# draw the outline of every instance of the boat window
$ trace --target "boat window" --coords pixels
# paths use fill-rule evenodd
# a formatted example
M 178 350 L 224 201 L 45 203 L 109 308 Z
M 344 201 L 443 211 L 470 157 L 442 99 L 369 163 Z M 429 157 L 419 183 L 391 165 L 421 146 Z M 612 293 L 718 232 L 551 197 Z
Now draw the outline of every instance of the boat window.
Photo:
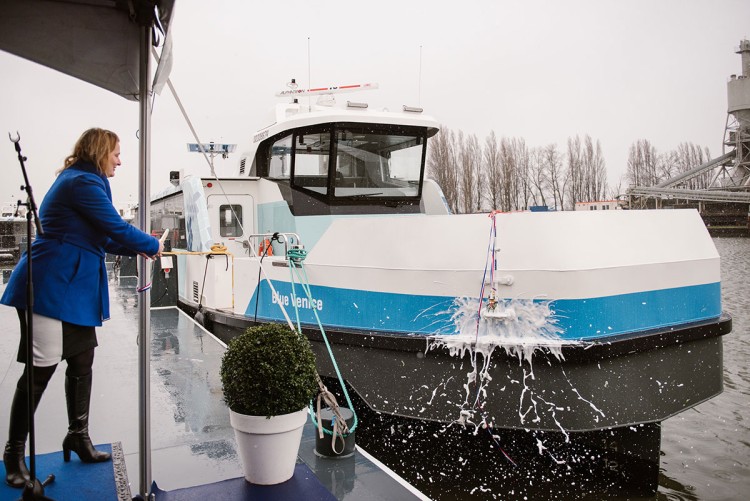
M 292 155 L 292 136 L 291 134 L 274 142 L 270 149 L 268 167 L 268 178 L 277 180 L 289 179 L 291 175 Z
M 220 236 L 225 237 L 232 237 L 241 236 L 242 232 L 241 228 L 242 224 L 242 206 L 233 204 L 224 204 L 219 207 L 220 223 Z
M 371 197 L 411 197 L 418 196 L 424 146 L 423 137 L 405 134 L 370 132 L 353 128 L 337 130 L 337 167 L 334 193 L 336 197 L 366 198 Z
M 151 203 L 150 210 L 151 234 L 158 237 L 162 236 L 165 230 L 170 230 L 167 237 L 172 247 L 181 248 L 186 248 L 185 216 L 184 215 L 183 194 L 180 192 L 164 199 L 157 201 Z M 134 211 L 134 215 L 137 215 L 137 211 Z
M 294 186 L 307 189 L 322 194 L 327 193 L 330 147 L 330 132 L 316 132 L 315 133 L 295 134 L 294 178 L 293 182 Z

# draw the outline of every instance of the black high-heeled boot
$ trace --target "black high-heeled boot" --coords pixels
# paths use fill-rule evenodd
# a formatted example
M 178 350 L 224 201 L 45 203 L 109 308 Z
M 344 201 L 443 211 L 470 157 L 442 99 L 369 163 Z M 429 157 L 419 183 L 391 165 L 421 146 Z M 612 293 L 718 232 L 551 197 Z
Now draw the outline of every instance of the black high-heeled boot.
M 25 451 L 26 441 L 9 440 L 5 446 L 3 460 L 6 472 L 6 483 L 12 487 L 17 488 L 23 488 L 30 479 L 30 474 L 26 466 L 25 459 Z
M 8 441 L 5 446 L 3 460 L 6 471 L 6 483 L 15 488 L 23 488 L 30 477 L 25 461 L 25 450 L 29 421 L 28 414 L 26 370 L 17 382 L 15 394 L 11 404 L 10 413 Z M 56 366 L 49 367 L 35 367 L 33 386 L 32 390 L 34 394 L 34 408 L 35 410 L 50 379 L 55 370 Z
M 23 488 L 30 477 L 25 461 L 25 450 L 28 427 L 27 393 L 25 388 L 21 390 L 20 386 L 25 386 L 25 373 L 19 381 L 11 405 L 8 441 L 5 446 L 3 458 L 6 472 L 6 483 L 15 488 Z
M 69 428 L 68 433 L 62 444 L 64 462 L 70 461 L 70 451 L 75 452 L 83 463 L 91 463 L 107 461 L 111 458 L 109 453 L 99 451 L 94 448 L 88 433 L 89 409 L 91 392 L 92 374 L 81 376 L 66 376 L 65 387 Z

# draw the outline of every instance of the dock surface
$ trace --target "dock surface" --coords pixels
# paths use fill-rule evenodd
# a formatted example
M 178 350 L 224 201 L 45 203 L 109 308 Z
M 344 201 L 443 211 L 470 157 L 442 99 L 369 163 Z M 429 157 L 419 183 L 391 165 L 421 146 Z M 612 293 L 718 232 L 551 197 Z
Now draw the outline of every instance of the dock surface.
M 162 490 L 173 490 L 212 483 L 243 476 L 227 408 L 223 402 L 219 371 L 224 345 L 176 307 L 151 309 L 151 427 L 152 477 Z M 97 331 L 99 346 L 96 351 L 90 417 L 90 434 L 94 444 L 121 442 L 132 494 L 139 494 L 138 311 L 135 277 L 121 277 L 110 281 L 111 318 Z M 358 448 L 353 457 L 338 459 L 319 458 L 314 452 L 315 431 L 309 419 L 304 431 L 298 459 L 309 467 L 324 486 L 339 500 L 401 500 L 428 499 Z M 36 453 L 41 454 L 59 451 L 67 429 L 64 390 L 64 361 L 51 380 L 36 413 Z M 4 327 L 0 342 L 0 439 L 6 442 L 10 402 L 23 366 L 15 361 L 19 336 L 16 312 L 11 308 L 0 305 L 0 321 Z

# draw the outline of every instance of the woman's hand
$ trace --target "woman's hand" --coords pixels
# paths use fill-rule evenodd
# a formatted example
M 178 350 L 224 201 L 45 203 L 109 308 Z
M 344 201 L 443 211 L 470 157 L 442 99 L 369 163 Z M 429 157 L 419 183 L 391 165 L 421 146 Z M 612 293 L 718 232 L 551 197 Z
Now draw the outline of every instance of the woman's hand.
M 154 255 L 150 256 L 144 253 L 140 253 L 138 254 L 147 259 L 154 260 L 161 256 L 164 251 L 164 242 L 160 240 L 159 243 L 159 247 L 157 253 Z

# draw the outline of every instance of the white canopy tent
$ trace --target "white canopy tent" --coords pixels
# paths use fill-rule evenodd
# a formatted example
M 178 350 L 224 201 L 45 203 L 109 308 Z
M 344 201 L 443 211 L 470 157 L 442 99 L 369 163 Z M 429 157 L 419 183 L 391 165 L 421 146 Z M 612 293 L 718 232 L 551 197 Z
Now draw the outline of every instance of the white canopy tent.
M 154 88 L 159 89 L 167 79 L 171 65 L 169 31 L 175 0 L 0 0 L 0 49 L 59 71 L 108 90 L 125 98 L 140 102 L 139 135 L 139 207 L 146 208 L 150 203 L 150 97 Z M 150 328 L 149 291 L 145 290 L 139 299 L 139 404 L 140 494 L 147 500 L 151 486 L 150 394 L 150 341 Z M 151 46 L 164 44 L 159 65 L 151 79 Z M 138 215 L 138 226 L 146 232 L 150 226 L 149 210 L 139 210 Z M 145 288 L 148 273 L 139 273 L 138 288 Z M 138 263 L 141 270 L 146 270 L 146 260 L 139 256 Z

